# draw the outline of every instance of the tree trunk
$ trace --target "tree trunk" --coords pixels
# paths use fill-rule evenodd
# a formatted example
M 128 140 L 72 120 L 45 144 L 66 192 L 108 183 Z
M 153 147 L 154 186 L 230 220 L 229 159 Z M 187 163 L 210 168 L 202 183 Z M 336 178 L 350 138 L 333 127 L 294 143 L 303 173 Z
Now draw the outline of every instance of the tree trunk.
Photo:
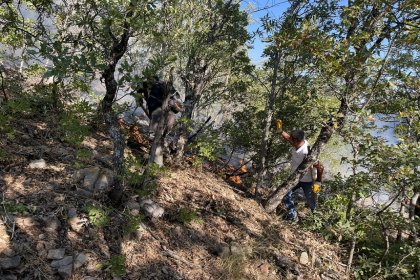
M 276 51 L 274 60 L 275 64 L 274 63 L 273 75 L 271 83 L 271 89 L 269 94 L 267 100 L 266 108 L 265 125 L 263 132 L 263 138 L 261 143 L 260 154 L 260 167 L 257 176 L 257 181 L 255 191 L 255 196 L 258 196 L 258 189 L 262 186 L 263 182 L 266 172 L 266 160 L 268 147 L 268 143 L 270 134 L 270 128 L 273 116 L 274 107 L 276 95 L 276 85 L 278 73 L 278 69 L 280 60 L 280 55 Z
M 185 152 L 185 147 L 187 143 L 189 136 L 189 124 L 184 122 L 181 126 L 181 127 L 178 133 L 177 146 L 177 148 L 175 158 L 175 162 L 180 163 Z M 194 96 L 193 91 L 190 87 L 187 81 L 185 82 L 186 86 L 186 91 L 184 105 L 185 110 L 184 111 L 182 115 L 185 118 L 191 121 L 194 108 Z
M 331 137 L 334 131 L 334 128 L 340 129 L 343 127 L 348 110 L 347 102 L 343 97 L 341 101 L 340 107 L 337 113 L 337 124 L 331 121 L 323 126 L 313 147 L 309 153 L 306 158 L 299 166 L 296 171 L 291 174 L 282 185 L 277 188 L 269 197 L 265 202 L 265 207 L 266 211 L 270 213 L 274 211 L 280 204 L 284 196 L 289 190 L 295 186 L 304 175 L 310 167 L 317 159 L 320 153 L 323 148 L 327 143 Z
M 346 272 L 348 275 L 351 271 L 351 268 L 353 260 L 354 253 L 356 246 L 356 238 L 354 237 L 353 236 L 350 249 L 349 254 L 348 262 L 347 265 Z
M 106 93 L 102 101 L 102 110 L 104 114 L 104 118 L 114 145 L 113 156 L 113 165 L 115 178 L 113 188 L 109 194 L 111 201 L 116 205 L 120 204 L 123 194 L 123 184 L 122 180 L 124 159 L 124 153 L 125 143 L 123 135 L 119 128 L 116 116 L 112 108 L 117 92 L 118 87 L 114 75 L 117 63 L 126 52 L 129 38 L 129 33 L 130 29 L 126 21 L 124 24 L 124 31 L 119 41 L 113 36 L 114 40 L 112 48 L 110 52 L 107 67 L 103 72 L 102 77 L 105 81 Z
M 418 192 L 416 192 L 412 197 L 410 203 L 410 209 L 409 216 L 410 220 L 414 220 L 415 215 L 415 211 L 417 203 L 417 202 L 419 199 L 420 193 Z
M 159 166 L 163 166 L 163 154 L 165 133 L 165 129 L 167 125 L 168 121 L 168 117 L 170 109 L 169 106 L 169 86 L 172 86 L 165 82 L 165 88 L 163 97 L 162 108 L 161 106 L 162 111 L 162 115 L 159 122 L 152 145 L 148 162 L 148 164 L 156 163 Z
M 352 147 L 353 155 L 352 172 L 354 177 L 357 173 L 357 164 L 358 156 L 359 152 L 357 143 L 355 143 L 354 138 L 351 136 L 350 142 Z M 350 221 L 351 219 L 351 211 L 353 207 L 354 203 L 356 199 L 356 195 L 354 190 L 353 188 L 351 192 L 349 195 L 349 200 L 346 211 L 346 221 Z

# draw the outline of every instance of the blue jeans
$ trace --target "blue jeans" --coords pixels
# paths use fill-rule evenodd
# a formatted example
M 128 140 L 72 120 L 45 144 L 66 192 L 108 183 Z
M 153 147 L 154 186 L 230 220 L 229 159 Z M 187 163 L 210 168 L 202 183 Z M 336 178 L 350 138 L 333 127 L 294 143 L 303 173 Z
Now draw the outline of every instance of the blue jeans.
M 282 200 L 288 211 L 287 218 L 288 219 L 293 219 L 297 218 L 297 211 L 296 211 L 293 199 L 294 193 L 300 188 L 302 188 L 304 192 L 306 199 L 307 202 L 311 210 L 314 211 L 316 207 L 316 200 L 312 190 L 313 183 L 311 182 L 299 182 L 296 186 L 285 195 Z

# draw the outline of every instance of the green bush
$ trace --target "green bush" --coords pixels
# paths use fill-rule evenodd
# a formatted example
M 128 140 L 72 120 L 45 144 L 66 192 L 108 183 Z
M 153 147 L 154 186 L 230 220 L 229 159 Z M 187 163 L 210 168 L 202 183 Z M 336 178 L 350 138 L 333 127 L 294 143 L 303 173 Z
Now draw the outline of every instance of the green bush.
M 28 206 L 24 205 L 24 204 L 12 202 L 7 202 L 5 201 L 1 203 L 0 208 L 0 213 L 5 213 L 3 214 L 10 213 L 18 213 L 20 214 L 27 213 L 29 210 Z
M 195 210 L 190 209 L 186 208 L 181 208 L 178 214 L 177 220 L 185 225 L 188 225 L 192 223 L 192 222 L 201 223 L 199 224 L 203 223 L 203 221 Z
M 92 204 L 89 204 L 83 207 L 83 211 L 87 213 L 89 218 L 90 223 L 97 227 L 102 227 L 108 224 L 110 220 L 109 217 L 109 210 Z
M 124 234 L 129 235 L 132 233 L 134 233 L 139 227 L 144 218 L 142 215 L 136 216 L 135 216 L 128 213 L 124 214 L 125 222 L 123 229 Z
M 93 112 L 89 104 L 85 101 L 81 101 L 74 104 L 69 107 L 65 112 L 61 113 L 59 120 L 59 131 L 63 139 L 72 144 L 79 146 L 83 141 L 90 133 L 89 119 Z
M 117 276 L 123 276 L 125 273 L 125 259 L 126 259 L 124 255 L 117 255 L 111 257 L 108 262 L 103 265 L 105 269 L 106 270 L 107 270 L 111 273 L 116 275 Z

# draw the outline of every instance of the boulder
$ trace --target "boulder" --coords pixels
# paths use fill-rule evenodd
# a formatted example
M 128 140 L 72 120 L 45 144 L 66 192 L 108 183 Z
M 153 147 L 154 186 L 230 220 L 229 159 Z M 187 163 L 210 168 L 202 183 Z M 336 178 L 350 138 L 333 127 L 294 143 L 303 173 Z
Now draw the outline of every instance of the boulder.
M 76 258 L 74 262 L 74 268 L 76 269 L 82 266 L 88 259 L 88 258 L 85 254 L 81 253 L 79 253 L 76 257 Z
M 57 268 L 64 267 L 70 264 L 71 266 L 74 258 L 71 256 L 67 256 L 59 260 L 55 260 L 51 262 L 51 266 L 54 268 Z
M 140 202 L 140 208 L 142 209 L 146 216 L 154 218 L 158 218 L 164 215 L 164 209 L 156 203 L 149 199 L 145 199 L 141 201 Z
M 0 258 L 0 268 L 5 269 L 9 269 L 16 268 L 20 265 L 21 261 L 21 257 L 19 256 L 16 256 L 12 257 Z
M 47 168 L 47 164 L 45 160 L 43 159 L 39 159 L 41 160 L 34 160 L 29 163 L 29 168 L 32 169 L 43 169 Z
M 87 218 L 83 217 L 82 218 L 77 216 L 73 217 L 68 219 L 68 224 L 72 230 L 78 233 L 79 233 L 88 225 L 89 221 Z
M 85 174 L 83 182 L 83 188 L 87 189 L 88 190 L 92 190 L 95 188 L 95 184 L 99 176 L 100 172 L 100 168 L 98 167 L 91 167 L 84 170 Z
M 47 258 L 49 259 L 58 260 L 63 258 L 65 253 L 65 249 L 64 248 L 60 248 L 58 249 L 53 249 L 48 251 L 48 253 Z
M 104 192 L 108 190 L 112 185 L 114 181 L 114 176 L 112 171 L 108 169 L 102 169 L 95 183 L 94 188 L 95 192 Z
M 58 274 L 63 278 L 66 279 L 70 278 L 72 274 L 72 270 L 73 270 L 72 264 L 67 264 L 69 265 L 62 266 L 57 269 Z
M 302 252 L 299 258 L 299 262 L 304 265 L 307 265 L 309 262 L 309 257 L 307 252 Z

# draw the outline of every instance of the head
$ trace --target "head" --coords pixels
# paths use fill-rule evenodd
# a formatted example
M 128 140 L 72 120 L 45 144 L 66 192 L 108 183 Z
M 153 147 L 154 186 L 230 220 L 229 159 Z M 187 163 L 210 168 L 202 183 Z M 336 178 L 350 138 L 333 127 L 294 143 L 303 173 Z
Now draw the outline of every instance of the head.
M 299 146 L 305 139 L 305 134 L 303 130 L 297 129 L 299 130 L 294 130 L 290 133 L 291 141 L 292 141 L 294 146 Z

